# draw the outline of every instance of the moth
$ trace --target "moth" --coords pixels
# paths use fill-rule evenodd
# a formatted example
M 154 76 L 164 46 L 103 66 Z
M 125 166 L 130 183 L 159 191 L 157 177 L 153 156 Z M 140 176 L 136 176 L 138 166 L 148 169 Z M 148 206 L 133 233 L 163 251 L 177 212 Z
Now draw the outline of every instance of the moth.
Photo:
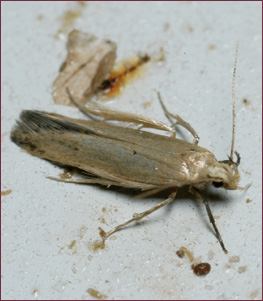
M 171 192 L 167 199 L 146 211 L 139 214 L 135 213 L 131 219 L 107 232 L 100 229 L 100 234 L 104 243 L 109 236 L 134 221 L 138 221 L 164 206 L 174 201 L 178 188 L 188 185 L 189 190 L 204 203 L 210 221 L 213 226 L 217 238 L 224 252 L 227 252 L 207 200 L 202 196 L 201 192 L 210 182 L 216 187 L 233 190 L 242 188 L 237 186 L 240 179 L 238 168 L 240 158 L 237 152 L 237 162 L 233 161 L 235 129 L 235 79 L 238 49 L 237 45 L 232 84 L 233 118 L 232 144 L 229 159 L 224 161 L 218 161 L 210 151 L 198 145 L 199 137 L 190 124 L 185 121 L 178 115 L 171 114 L 166 108 L 158 92 L 158 96 L 165 114 L 172 123 L 171 126 L 159 121 L 140 115 L 121 112 L 107 108 L 95 102 L 90 102 L 85 106 L 76 99 L 68 89 L 69 97 L 81 111 L 87 115 L 101 117 L 104 121 L 91 121 L 75 119 L 56 114 L 39 111 L 22 111 L 20 117 L 11 133 L 11 140 L 32 155 L 55 163 L 80 169 L 86 173 L 85 177 L 78 179 L 62 179 L 49 177 L 58 181 L 86 184 L 98 184 L 108 186 L 116 186 L 145 191 L 143 195 L 149 195 L 169 188 Z M 195 137 L 192 143 L 176 138 L 175 126 L 181 125 Z M 120 121 L 137 125 L 137 129 L 106 123 L 110 120 Z M 142 130 L 147 128 L 170 132 L 170 136 L 152 133 Z

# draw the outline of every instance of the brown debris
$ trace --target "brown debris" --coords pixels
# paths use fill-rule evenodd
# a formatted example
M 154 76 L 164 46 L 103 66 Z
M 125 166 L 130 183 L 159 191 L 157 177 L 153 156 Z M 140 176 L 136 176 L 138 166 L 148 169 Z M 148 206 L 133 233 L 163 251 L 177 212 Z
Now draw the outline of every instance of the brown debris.
M 85 104 L 89 99 L 100 86 L 102 82 L 106 79 L 108 74 L 113 67 L 116 57 L 116 44 L 110 41 L 101 40 L 92 35 L 75 30 L 72 30 L 68 36 L 68 55 L 66 60 L 62 65 L 58 76 L 53 84 L 53 89 L 52 93 L 55 103 L 74 106 L 67 93 L 66 88 L 68 88 L 73 95 L 81 102 Z
M 194 272 L 197 276 L 203 276 L 207 275 L 210 271 L 211 269 L 211 265 L 208 263 L 200 263 L 194 266 L 193 264 L 192 268 Z
M 147 54 L 143 55 L 139 54 L 137 55 L 132 57 L 115 65 L 111 71 L 110 70 L 109 78 L 103 81 L 100 87 L 100 89 L 104 91 L 102 95 L 109 96 L 117 96 L 120 92 L 121 88 L 126 84 L 136 75 L 143 65 L 149 61 L 151 59 L 150 58 Z

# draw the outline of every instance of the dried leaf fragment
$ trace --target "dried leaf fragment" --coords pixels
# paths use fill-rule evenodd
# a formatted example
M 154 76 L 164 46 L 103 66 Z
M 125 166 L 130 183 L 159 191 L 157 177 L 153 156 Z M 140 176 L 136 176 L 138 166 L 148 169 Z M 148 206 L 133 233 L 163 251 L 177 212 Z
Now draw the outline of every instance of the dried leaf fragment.
M 116 44 L 113 42 L 99 39 L 92 35 L 75 30 L 72 30 L 68 36 L 68 55 L 66 60 L 62 65 L 60 72 L 53 84 L 53 89 L 52 93 L 55 103 L 74 106 L 67 93 L 66 88 L 68 88 L 71 92 L 80 102 L 85 103 L 94 93 L 106 78 L 113 66 L 116 58 Z

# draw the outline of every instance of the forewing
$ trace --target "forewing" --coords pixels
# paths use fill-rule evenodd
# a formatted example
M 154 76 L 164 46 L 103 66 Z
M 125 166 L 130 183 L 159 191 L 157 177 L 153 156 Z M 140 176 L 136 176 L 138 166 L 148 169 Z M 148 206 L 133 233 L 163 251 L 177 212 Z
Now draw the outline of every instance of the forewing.
M 102 178 L 110 180 L 119 183 L 123 186 L 131 187 L 143 189 L 147 189 L 159 187 L 181 186 L 184 181 L 185 176 L 183 170 L 185 151 L 190 149 L 197 151 L 202 148 L 186 142 L 176 139 L 132 129 L 115 126 L 99 122 L 72 119 L 60 115 L 34 111 L 25 111 L 21 114 L 21 118 L 11 135 L 12 140 L 33 155 L 42 158 L 62 164 L 79 168 Z

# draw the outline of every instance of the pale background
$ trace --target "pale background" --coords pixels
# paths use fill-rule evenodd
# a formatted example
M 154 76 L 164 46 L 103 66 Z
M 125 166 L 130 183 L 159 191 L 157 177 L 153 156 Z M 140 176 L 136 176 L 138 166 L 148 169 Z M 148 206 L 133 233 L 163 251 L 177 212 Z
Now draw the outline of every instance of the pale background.
M 37 2 L 2 2 L 2 98 L 1 111 L 2 172 L 1 191 L 12 190 L 10 194 L 2 197 L 2 299 L 93 299 L 86 290 L 92 288 L 112 299 L 261 299 L 261 229 L 262 175 L 261 164 L 262 134 L 261 127 L 262 61 L 261 2 L 87 2 L 82 11 L 69 27 L 63 25 L 63 17 L 67 10 L 78 11 L 81 5 L 76 2 Z M 60 28 L 66 33 L 74 28 L 117 42 L 117 60 L 130 57 L 139 51 L 151 54 L 164 48 L 165 62 L 150 62 L 143 76 L 129 84 L 122 93 L 108 104 L 121 110 L 143 114 L 166 122 L 156 96 L 156 90 L 160 91 L 169 110 L 179 114 L 195 128 L 201 138 L 200 145 L 212 151 L 219 160 L 226 159 L 230 150 L 232 114 L 231 99 L 231 85 L 236 42 L 240 41 L 236 83 L 236 149 L 241 155 L 241 186 L 254 182 L 247 192 L 214 190 L 208 195 L 209 201 L 229 254 L 223 254 L 210 226 L 204 207 L 183 189 L 174 204 L 155 213 L 137 226 L 132 226 L 119 232 L 106 242 L 106 248 L 96 253 L 89 248 L 90 243 L 99 238 L 98 226 L 107 230 L 131 217 L 134 212 L 141 212 L 160 202 L 165 196 L 153 196 L 145 200 L 134 200 L 133 195 L 91 186 L 60 183 L 45 178 L 49 175 L 57 176 L 62 170 L 45 161 L 28 155 L 11 142 L 9 136 L 12 128 L 22 109 L 36 109 L 59 113 L 78 118 L 85 118 L 77 109 L 54 105 L 51 94 L 52 84 L 66 55 L 66 37 L 62 34 L 59 38 L 55 37 Z M 175 252 L 182 246 L 187 247 L 198 260 L 211 263 L 211 272 L 204 278 L 193 275 L 188 258 L 180 259 Z M 191 141 L 190 135 L 181 129 L 182 138 Z M 237 256 L 239 262 L 233 262 L 233 256 Z M 75 239 L 75 247 L 68 248 Z M 244 98 L 248 99 L 248 104 L 243 103 Z

